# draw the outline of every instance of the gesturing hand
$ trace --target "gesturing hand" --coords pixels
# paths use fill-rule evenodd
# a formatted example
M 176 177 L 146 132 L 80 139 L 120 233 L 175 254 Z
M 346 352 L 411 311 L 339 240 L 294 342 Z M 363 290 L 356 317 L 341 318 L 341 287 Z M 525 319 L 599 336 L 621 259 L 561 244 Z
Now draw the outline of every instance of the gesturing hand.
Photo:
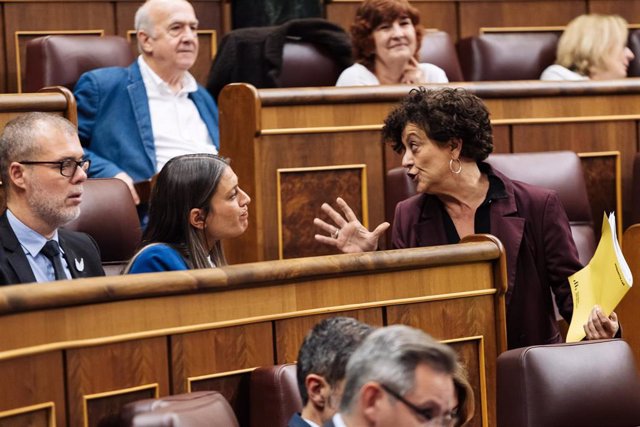
M 379 225 L 371 232 L 360 223 L 350 206 L 341 198 L 337 197 L 336 202 L 344 214 L 344 217 L 327 203 L 324 203 L 321 208 L 331 219 L 336 225 L 332 225 L 318 218 L 313 219 L 315 225 L 330 235 L 315 234 L 315 239 L 320 242 L 337 248 L 345 253 L 353 253 L 376 250 L 377 248 L 380 235 L 386 231 L 390 225 L 387 221 Z

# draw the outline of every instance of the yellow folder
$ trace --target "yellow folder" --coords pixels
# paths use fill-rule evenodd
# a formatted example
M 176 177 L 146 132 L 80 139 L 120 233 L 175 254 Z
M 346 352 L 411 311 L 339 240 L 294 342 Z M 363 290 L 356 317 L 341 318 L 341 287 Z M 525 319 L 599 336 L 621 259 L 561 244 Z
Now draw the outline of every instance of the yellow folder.
M 616 234 L 616 223 L 615 214 L 611 213 L 609 217 L 603 214 L 602 236 L 591 261 L 582 269 L 569 277 L 574 306 L 572 319 L 567 335 L 566 342 L 574 342 L 582 340 L 585 336 L 583 325 L 587 323 L 590 313 L 595 305 L 599 305 L 604 313 L 609 316 L 631 287 L 633 280 L 630 270 L 620 248 Z

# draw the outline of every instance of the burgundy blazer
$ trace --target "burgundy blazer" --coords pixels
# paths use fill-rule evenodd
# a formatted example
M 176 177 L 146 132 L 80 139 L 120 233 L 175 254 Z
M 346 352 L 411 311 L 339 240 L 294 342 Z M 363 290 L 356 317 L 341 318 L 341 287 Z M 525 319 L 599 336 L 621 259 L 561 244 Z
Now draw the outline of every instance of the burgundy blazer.
M 571 292 L 567 277 L 582 268 L 571 233 L 568 218 L 555 191 L 511 180 L 484 164 L 488 171 L 502 180 L 507 194 L 507 198 L 493 200 L 490 206 L 490 219 L 491 233 L 500 239 L 505 248 L 507 263 L 508 287 L 506 298 L 508 348 L 562 342 L 555 318 L 550 290 L 554 293 L 559 310 L 564 319 L 570 322 L 573 308 Z M 435 195 L 419 194 L 399 203 L 396 208 L 392 234 L 392 245 L 396 248 L 405 248 L 448 244 L 441 214 Z

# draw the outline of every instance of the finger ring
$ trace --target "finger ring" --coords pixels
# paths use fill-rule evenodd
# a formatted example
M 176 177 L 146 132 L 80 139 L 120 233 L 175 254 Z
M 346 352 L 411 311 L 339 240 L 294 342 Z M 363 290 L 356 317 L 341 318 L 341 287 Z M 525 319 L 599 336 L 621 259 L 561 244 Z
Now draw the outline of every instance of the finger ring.
M 332 238 L 334 239 L 338 239 L 339 234 L 340 230 L 341 229 L 336 229 L 331 235 Z

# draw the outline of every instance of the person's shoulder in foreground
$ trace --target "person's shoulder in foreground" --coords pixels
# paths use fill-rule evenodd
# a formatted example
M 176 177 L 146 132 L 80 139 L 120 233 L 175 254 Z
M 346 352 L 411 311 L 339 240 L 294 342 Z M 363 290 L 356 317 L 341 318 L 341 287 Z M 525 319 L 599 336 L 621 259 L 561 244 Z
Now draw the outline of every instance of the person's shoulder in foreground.
M 168 245 L 160 243 L 154 243 L 146 246 L 139 251 L 136 256 L 127 272 L 131 274 L 154 272 L 188 270 L 189 269 L 183 257 L 174 249 Z

